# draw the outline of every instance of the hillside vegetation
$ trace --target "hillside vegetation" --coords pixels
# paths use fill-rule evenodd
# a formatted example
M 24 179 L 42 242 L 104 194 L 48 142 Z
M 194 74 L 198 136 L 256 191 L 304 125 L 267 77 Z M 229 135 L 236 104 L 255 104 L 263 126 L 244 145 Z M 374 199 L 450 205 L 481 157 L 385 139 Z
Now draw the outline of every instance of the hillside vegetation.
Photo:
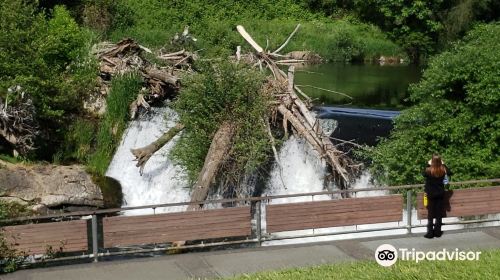
M 182 1 L 126 0 L 121 3 L 113 23 L 108 31 L 110 39 L 117 40 L 124 37 L 132 37 L 149 46 L 160 47 L 169 42 L 174 34 L 182 32 L 185 25 L 189 25 L 191 33 L 197 38 L 196 49 L 202 49 L 202 54 L 209 56 L 234 54 L 237 44 L 248 50 L 247 45 L 235 30 L 236 25 L 241 24 L 264 46 L 269 42 L 269 49 L 276 49 L 286 38 L 294 28 L 296 24 L 301 23 L 302 27 L 292 42 L 287 46 L 287 50 L 304 50 L 315 51 L 325 58 L 331 60 L 341 61 L 378 59 L 381 55 L 392 56 L 403 55 L 403 50 L 393 43 L 375 26 L 355 21 L 343 20 L 334 20 L 308 10 L 291 0 L 270 1 L 266 0 L 237 2 L 228 0 L 224 1 L 210 2 L 198 0 Z

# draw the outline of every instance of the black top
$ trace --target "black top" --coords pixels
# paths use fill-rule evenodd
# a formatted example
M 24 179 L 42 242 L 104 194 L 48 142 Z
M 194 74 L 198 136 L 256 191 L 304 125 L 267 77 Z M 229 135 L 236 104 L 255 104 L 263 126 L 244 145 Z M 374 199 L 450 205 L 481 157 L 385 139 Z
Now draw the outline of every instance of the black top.
M 430 174 L 426 172 L 425 168 L 422 174 L 425 178 L 425 188 L 424 190 L 428 197 L 432 199 L 433 198 L 442 198 L 444 195 L 444 185 L 443 180 L 445 176 L 438 177 L 434 177 L 430 175 Z M 446 175 L 450 176 L 453 174 L 452 173 L 446 165 L 444 165 L 446 171 Z M 426 166 L 429 167 L 429 165 Z

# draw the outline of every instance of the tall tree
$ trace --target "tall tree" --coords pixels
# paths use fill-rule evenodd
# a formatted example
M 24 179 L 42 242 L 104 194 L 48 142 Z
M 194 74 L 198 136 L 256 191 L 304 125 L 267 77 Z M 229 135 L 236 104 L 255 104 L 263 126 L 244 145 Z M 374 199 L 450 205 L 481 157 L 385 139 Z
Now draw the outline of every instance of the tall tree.
M 375 172 L 379 178 L 391 184 L 414 183 L 421 181 L 420 171 L 434 151 L 442 154 L 448 166 L 453 169 L 457 179 L 486 178 L 497 178 L 500 174 L 500 113 L 498 106 L 500 102 L 500 95 L 498 91 L 500 87 L 500 58 L 498 51 L 500 47 L 500 23 L 486 25 L 480 25 L 469 33 L 462 42 L 457 44 L 450 50 L 441 54 L 431 61 L 428 69 L 424 72 L 422 81 L 411 88 L 411 100 L 417 104 L 406 110 L 396 119 L 395 128 L 390 137 L 381 142 L 370 154 Z

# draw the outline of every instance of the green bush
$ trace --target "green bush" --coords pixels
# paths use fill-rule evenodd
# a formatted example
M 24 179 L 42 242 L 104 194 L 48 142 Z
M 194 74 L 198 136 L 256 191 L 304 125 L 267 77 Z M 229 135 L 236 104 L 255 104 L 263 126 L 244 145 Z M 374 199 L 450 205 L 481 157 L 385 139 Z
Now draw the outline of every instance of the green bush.
M 18 267 L 25 259 L 25 257 L 17 251 L 11 248 L 11 247 L 4 238 L 0 229 L 0 273 L 6 273 L 15 271 Z M 10 202 L 0 201 L 0 220 L 10 219 L 23 216 L 29 216 L 34 213 L 27 207 L 18 203 L 14 202 Z M 0 227 L 4 224 L 0 223 Z
M 500 23 L 485 25 L 479 25 L 466 36 L 463 42 L 458 43 L 449 51 L 443 53 L 434 58 L 425 72 L 421 82 L 411 87 L 411 99 L 416 105 L 404 111 L 395 121 L 395 128 L 391 135 L 370 152 L 370 157 L 373 162 L 373 169 L 379 179 L 390 184 L 404 184 L 421 182 L 422 178 L 420 174 L 425 164 L 434 152 L 440 153 L 447 164 L 455 173 L 454 180 L 458 180 L 500 177 L 500 112 L 497 107 L 500 102 L 500 57 L 497 52 L 500 47 Z
M 0 231 L 0 273 L 8 273 L 16 271 L 20 265 L 25 261 L 25 257 L 18 254 L 20 253 L 13 249 L 10 246 L 3 237 Z
M 27 207 L 18 203 L 14 202 L 10 202 L 0 201 L 0 220 L 10 219 L 22 216 L 28 216 L 32 214 L 34 213 Z
M 35 154 L 49 160 L 62 141 L 66 127 L 71 121 L 73 115 L 79 113 L 82 103 L 82 97 L 94 88 L 97 71 L 97 66 L 94 60 L 90 58 L 89 51 L 93 36 L 90 32 L 79 27 L 64 7 L 56 6 L 49 15 L 38 11 L 35 3 L 20 0 L 2 1 L 0 7 L 0 98 L 6 98 L 8 87 L 19 85 L 23 90 L 8 97 L 14 107 L 22 92 L 33 98 L 36 110 L 36 118 L 41 128 L 41 133 L 36 145 L 38 149 Z
M 111 86 L 111 90 L 107 98 L 107 109 L 103 118 L 100 122 L 96 138 L 96 150 L 90 157 L 88 165 L 89 171 L 97 175 L 104 175 L 111 160 L 115 150 L 120 142 L 123 132 L 126 128 L 129 117 L 129 105 L 134 100 L 142 86 L 142 77 L 136 73 L 129 73 L 113 78 Z
M 262 94 L 260 90 L 264 81 L 262 74 L 244 66 L 225 62 L 196 65 L 200 72 L 188 78 L 174 106 L 185 128 L 179 140 L 171 152 L 172 158 L 186 168 L 190 180 L 195 180 L 202 167 L 213 137 L 220 124 L 226 121 L 234 123 L 236 127 L 236 132 L 223 176 L 238 181 L 242 175 L 254 172 L 267 160 L 270 147 L 268 138 L 263 121 L 267 119 L 269 104 L 269 97 Z
M 70 125 L 65 136 L 64 140 L 63 147 L 56 156 L 59 156 L 58 160 L 54 160 L 55 162 L 60 161 L 64 162 L 73 161 L 84 163 L 88 161 L 89 157 L 93 151 L 93 145 L 95 142 L 96 125 L 97 121 L 95 120 L 89 120 L 81 118 L 78 118 L 75 122 Z

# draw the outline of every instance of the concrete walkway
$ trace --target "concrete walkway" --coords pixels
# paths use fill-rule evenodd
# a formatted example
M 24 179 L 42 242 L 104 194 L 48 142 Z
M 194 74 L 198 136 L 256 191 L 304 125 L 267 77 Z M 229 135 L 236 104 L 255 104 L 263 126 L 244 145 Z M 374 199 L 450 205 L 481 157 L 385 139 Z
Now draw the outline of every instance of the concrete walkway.
M 336 241 L 310 244 L 263 247 L 258 248 L 225 250 L 197 253 L 191 253 L 135 259 L 111 261 L 87 264 L 59 266 L 55 267 L 23 270 L 7 275 L 0 275 L 1 280 L 55 280 L 59 279 L 72 280 L 106 279 L 113 280 L 134 280 L 143 279 L 147 280 L 223 278 L 245 273 L 251 273 L 260 271 L 334 263 L 364 259 L 373 260 L 375 249 L 382 244 L 390 244 L 397 248 L 414 248 L 421 251 L 449 249 L 470 250 L 480 250 L 500 248 L 500 227 L 445 232 L 441 238 L 429 240 L 423 238 L 421 234 Z

